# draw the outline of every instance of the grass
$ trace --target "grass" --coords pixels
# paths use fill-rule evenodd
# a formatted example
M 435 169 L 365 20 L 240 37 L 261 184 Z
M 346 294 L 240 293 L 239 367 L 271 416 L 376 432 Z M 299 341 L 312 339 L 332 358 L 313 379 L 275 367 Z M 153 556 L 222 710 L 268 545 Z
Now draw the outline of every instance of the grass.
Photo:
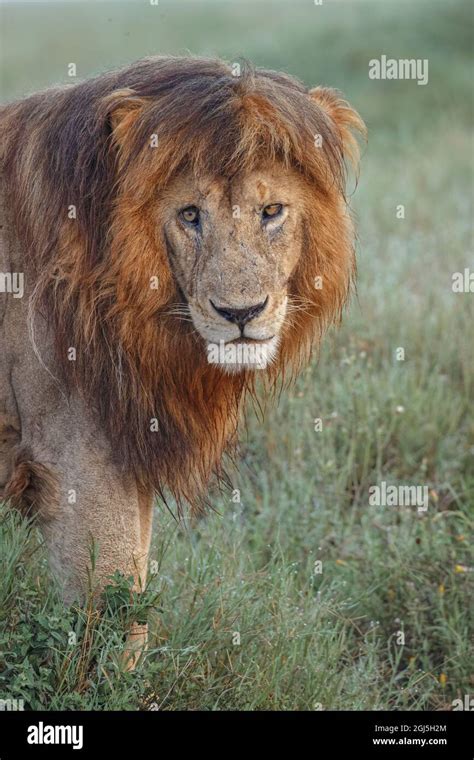
M 83 608 L 64 608 L 52 583 L 35 527 L 3 509 L 0 519 L 0 698 L 23 698 L 26 709 L 294 710 L 451 709 L 451 701 L 473 691 L 472 654 L 473 564 L 471 543 L 474 495 L 472 295 L 452 293 L 451 274 L 472 265 L 469 58 L 471 12 L 467 3 L 334 3 L 315 8 L 306 3 L 274 5 L 190 4 L 162 2 L 158 9 L 132 9 L 129 4 L 5 7 L 5 57 L 9 67 L 3 90 L 7 98 L 61 79 L 65 61 L 77 61 L 87 74 L 153 51 L 218 53 L 230 58 L 242 54 L 261 64 L 287 69 L 310 84 L 325 83 L 341 87 L 368 122 L 370 138 L 354 203 L 359 223 L 359 289 L 340 331 L 330 334 L 320 355 L 275 406 L 269 404 L 263 422 L 250 411 L 242 442 L 240 467 L 232 477 L 240 495 L 215 496 L 215 512 L 191 527 L 177 526 L 164 509 L 157 506 L 150 586 L 145 597 L 129 604 L 127 581 L 117 576 L 107 593 L 105 614 L 99 615 L 90 600 Z M 368 82 L 367 60 L 381 55 L 430 58 L 430 83 L 424 88 L 412 82 Z M 118 657 L 127 620 L 142 617 L 149 611 L 152 633 L 150 652 L 136 673 L 123 673 Z M 369 506 L 369 487 L 381 482 L 429 486 L 429 509 Z M 405 205 L 405 219 L 396 219 L 397 205 Z M 399 346 L 406 351 L 403 362 L 395 358 Z M 322 431 L 315 431 L 316 418 L 322 418 Z

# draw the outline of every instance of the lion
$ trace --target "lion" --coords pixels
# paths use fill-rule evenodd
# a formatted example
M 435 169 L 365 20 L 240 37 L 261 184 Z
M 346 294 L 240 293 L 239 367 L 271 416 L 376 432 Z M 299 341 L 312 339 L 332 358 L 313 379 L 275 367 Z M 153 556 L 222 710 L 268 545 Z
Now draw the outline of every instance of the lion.
M 291 76 L 242 64 L 239 72 L 223 61 L 191 57 L 152 57 L 81 83 L 49 89 L 1 108 L 2 235 L 0 258 L 0 493 L 11 505 L 36 516 L 48 547 L 51 567 L 66 603 L 83 597 L 87 583 L 91 539 L 98 548 L 94 573 L 101 588 L 117 570 L 134 578 L 136 590 L 145 588 L 154 498 L 198 511 L 205 507 L 211 478 L 225 479 L 224 457 L 234 451 L 246 396 L 254 393 L 257 377 L 269 390 L 295 376 L 317 347 L 328 326 L 339 322 L 355 278 L 354 227 L 345 192 L 347 165 L 358 163 L 358 135 L 364 135 L 364 122 L 337 91 L 323 87 L 308 89 Z M 14 277 L 22 279 L 22 296 L 11 287 Z M 146 630 L 133 631 L 143 645 Z

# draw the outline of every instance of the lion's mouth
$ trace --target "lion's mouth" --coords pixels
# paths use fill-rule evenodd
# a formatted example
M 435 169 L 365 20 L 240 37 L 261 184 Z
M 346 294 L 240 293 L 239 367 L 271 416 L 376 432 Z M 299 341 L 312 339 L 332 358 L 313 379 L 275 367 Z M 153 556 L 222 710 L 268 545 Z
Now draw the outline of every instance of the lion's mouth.
M 264 344 L 270 342 L 276 336 L 272 335 L 265 338 L 254 338 L 246 336 L 240 336 L 232 340 L 225 342 L 225 345 L 238 344 Z
M 274 361 L 278 347 L 278 340 L 276 336 L 263 339 L 253 338 L 245 336 L 240 337 L 226 342 L 222 340 L 218 343 L 207 343 L 207 358 L 209 363 L 220 365 L 226 371 L 232 373 L 238 372 L 244 369 L 253 370 L 264 370 Z

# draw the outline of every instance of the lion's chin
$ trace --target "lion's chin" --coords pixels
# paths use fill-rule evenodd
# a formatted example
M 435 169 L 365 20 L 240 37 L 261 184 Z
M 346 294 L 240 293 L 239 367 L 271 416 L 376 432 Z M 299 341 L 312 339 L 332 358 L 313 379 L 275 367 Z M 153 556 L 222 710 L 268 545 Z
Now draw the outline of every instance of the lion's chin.
M 277 354 L 279 341 L 277 335 L 266 341 L 246 340 L 234 340 L 229 342 L 221 341 L 218 343 L 207 343 L 207 359 L 210 364 L 221 366 L 224 371 L 231 374 L 237 373 L 246 370 L 264 370 L 275 361 Z

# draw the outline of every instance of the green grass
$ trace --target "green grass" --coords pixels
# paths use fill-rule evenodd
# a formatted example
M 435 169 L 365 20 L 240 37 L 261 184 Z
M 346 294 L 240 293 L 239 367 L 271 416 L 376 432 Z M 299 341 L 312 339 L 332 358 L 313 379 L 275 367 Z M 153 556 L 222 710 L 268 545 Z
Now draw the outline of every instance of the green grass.
M 44 552 L 34 528 L 6 510 L 0 516 L 0 698 L 23 698 L 27 709 L 345 709 L 450 709 L 452 699 L 472 693 L 474 678 L 472 662 L 473 557 L 471 548 L 474 494 L 473 350 L 472 345 L 473 295 L 452 293 L 451 274 L 472 265 L 469 58 L 471 14 L 468 3 L 333 3 L 314 8 L 311 4 L 167 3 L 163 0 L 158 10 L 126 4 L 6 7 L 4 56 L 9 68 L 2 91 L 7 98 L 64 78 L 64 62 L 75 61 L 84 75 L 153 52 L 219 53 L 231 59 L 243 54 L 260 64 L 286 69 L 312 84 L 323 83 L 341 87 L 368 122 L 369 138 L 354 204 L 359 223 L 359 289 L 340 331 L 330 334 L 320 355 L 275 406 L 268 405 L 263 423 L 250 411 L 234 485 L 240 492 L 240 504 L 227 495 L 213 499 L 217 511 L 189 527 L 177 526 L 164 509 L 157 507 L 152 558 L 156 565 L 147 596 L 129 606 L 126 581 L 118 579 L 109 591 L 105 613 L 99 617 L 91 602 L 82 609 L 65 609 L 51 583 Z M 367 61 L 380 55 L 430 58 L 430 83 L 424 88 L 412 82 L 368 82 Z M 135 673 L 123 673 L 118 660 L 126 623 L 149 610 L 153 637 L 147 658 Z M 382 482 L 429 486 L 429 509 L 369 506 L 369 487 Z M 405 219 L 395 218 L 398 204 L 405 205 Z M 397 346 L 405 349 L 405 361 L 395 359 Z M 323 418 L 323 431 L 314 431 L 314 419 Z

